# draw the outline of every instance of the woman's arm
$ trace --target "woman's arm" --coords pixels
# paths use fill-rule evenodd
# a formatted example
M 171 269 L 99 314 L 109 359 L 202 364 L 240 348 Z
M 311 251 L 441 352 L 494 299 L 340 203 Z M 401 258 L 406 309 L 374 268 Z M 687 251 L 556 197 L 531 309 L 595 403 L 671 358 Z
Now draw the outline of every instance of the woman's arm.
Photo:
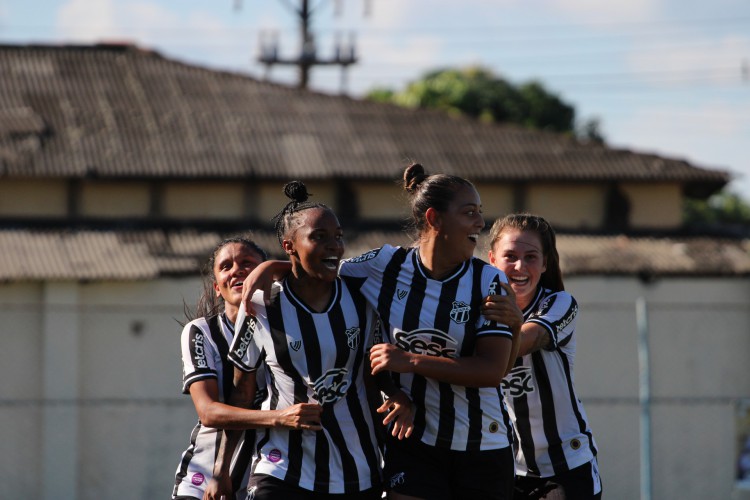
M 547 347 L 550 343 L 550 335 L 548 330 L 538 324 L 532 323 L 524 323 L 521 329 L 521 341 L 518 353 L 519 357 L 532 353 Z
M 223 429 L 235 429 L 242 430 L 251 428 L 284 427 L 294 429 L 300 429 L 321 430 L 320 422 L 321 406 L 314 403 L 302 403 L 279 410 L 259 410 L 239 407 L 219 402 L 219 390 L 216 378 L 194 382 L 190 387 L 190 392 L 201 422 L 204 426 Z M 255 381 L 254 372 L 250 372 L 252 376 L 247 376 L 242 386 L 252 386 L 244 389 L 234 388 L 245 393 L 243 400 L 247 400 L 252 403 L 255 391 Z M 235 368 L 236 372 L 245 373 Z
M 514 332 L 514 337 L 517 331 L 520 332 L 516 354 L 511 357 L 509 371 L 515 362 L 516 357 L 521 357 L 539 350 L 549 345 L 551 339 L 548 330 L 540 325 L 533 323 L 524 323 L 523 314 L 516 304 L 514 292 L 508 284 L 500 283 L 508 295 L 492 295 L 487 297 L 482 307 L 482 313 L 485 318 L 493 321 L 509 325 Z
M 221 429 L 221 436 L 213 471 L 213 476 L 209 482 L 204 493 L 203 500 L 218 500 L 223 496 L 229 499 L 233 497 L 230 473 L 231 459 L 244 429 L 264 427 L 286 427 L 296 429 L 321 430 L 320 417 L 323 408 L 316 404 L 298 404 L 282 410 L 262 410 L 252 409 L 256 388 L 256 371 L 246 372 L 235 368 L 234 373 L 234 384 L 229 404 L 218 402 L 218 384 L 214 378 L 204 382 L 212 382 L 201 388 L 196 388 L 194 396 L 193 387 L 197 382 L 190 386 L 190 390 L 202 424 L 207 426 Z M 212 423 L 207 423 L 204 418 Z
M 373 374 L 386 370 L 401 373 L 414 373 L 443 382 L 469 387 L 495 387 L 499 385 L 504 375 L 511 354 L 513 342 L 510 338 L 499 336 L 483 336 L 476 341 L 475 355 L 455 358 L 441 357 L 407 352 L 392 344 L 376 344 L 371 350 L 370 356 Z
M 252 304 L 252 297 L 255 291 L 259 290 L 263 290 L 264 294 L 264 301 L 267 305 L 270 301 L 271 288 L 274 281 L 282 279 L 292 271 L 291 262 L 287 261 L 270 260 L 260 264 L 244 279 L 243 286 L 242 301 L 248 314 L 255 315 L 256 313 Z
M 244 430 L 221 429 L 218 448 L 215 460 L 212 476 L 208 482 L 202 500 L 219 500 L 223 498 L 233 498 L 234 495 L 230 469 L 231 465 L 231 458 Z M 256 372 L 243 372 L 237 369 L 234 374 L 233 387 L 228 403 L 233 406 L 247 409 L 251 409 L 256 390 Z

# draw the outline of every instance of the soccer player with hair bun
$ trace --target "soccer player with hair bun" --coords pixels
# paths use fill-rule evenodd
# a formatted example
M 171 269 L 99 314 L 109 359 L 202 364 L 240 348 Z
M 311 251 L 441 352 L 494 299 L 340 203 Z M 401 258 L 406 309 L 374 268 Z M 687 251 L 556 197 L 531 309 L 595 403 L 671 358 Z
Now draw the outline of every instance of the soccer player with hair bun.
M 382 498 L 382 461 L 372 409 L 387 414 L 383 420 L 400 439 L 410 435 L 413 415 L 411 402 L 405 392 L 396 388 L 388 377 L 379 377 L 387 399 L 374 405 L 367 390 L 366 379 L 372 377 L 368 351 L 379 336 L 377 313 L 364 298 L 358 281 L 338 276 L 337 270 L 344 251 L 343 232 L 333 211 L 325 205 L 308 201 L 308 193 L 303 183 L 296 181 L 285 185 L 285 193 L 291 200 L 274 219 L 279 242 L 290 261 L 280 266 L 284 278 L 272 284 L 267 304 L 259 290 L 252 299 L 253 317 L 246 317 L 243 309 L 239 312 L 237 322 L 238 333 L 230 349 L 229 358 L 241 372 L 253 373 L 259 366 L 266 366 L 268 393 L 259 410 L 271 412 L 302 404 L 306 409 L 295 426 L 272 426 L 258 432 L 255 458 L 251 466 L 248 495 L 255 500 L 276 499 L 323 499 L 374 500 Z

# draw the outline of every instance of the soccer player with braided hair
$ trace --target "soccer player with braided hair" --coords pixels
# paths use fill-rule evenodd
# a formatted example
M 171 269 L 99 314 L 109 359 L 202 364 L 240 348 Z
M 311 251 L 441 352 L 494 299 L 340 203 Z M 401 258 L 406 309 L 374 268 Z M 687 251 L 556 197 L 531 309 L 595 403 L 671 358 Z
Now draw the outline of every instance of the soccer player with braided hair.
M 230 349 L 229 358 L 240 371 L 251 373 L 263 364 L 267 372 L 268 396 L 261 405 L 261 410 L 277 411 L 299 403 L 317 409 L 300 428 L 272 427 L 258 431 L 255 459 L 251 467 L 249 490 L 255 500 L 278 498 L 291 499 L 321 499 L 374 500 L 382 498 L 382 459 L 365 378 L 372 377 L 368 351 L 379 336 L 377 313 L 362 294 L 359 281 L 337 276 L 337 270 L 345 249 L 342 229 L 334 212 L 324 204 L 308 201 L 309 195 L 303 183 L 297 181 L 286 184 L 284 192 L 291 200 L 274 219 L 278 240 L 289 259 L 286 276 L 272 285 L 268 303 L 264 303 L 262 291 L 252 298 L 254 317 L 245 316 L 244 308 L 239 311 L 237 322 L 238 333 Z M 382 387 L 388 398 L 377 410 L 387 414 L 382 423 L 393 424 L 394 432 L 401 438 L 410 435 L 413 415 L 411 402 L 404 391 L 386 383 Z

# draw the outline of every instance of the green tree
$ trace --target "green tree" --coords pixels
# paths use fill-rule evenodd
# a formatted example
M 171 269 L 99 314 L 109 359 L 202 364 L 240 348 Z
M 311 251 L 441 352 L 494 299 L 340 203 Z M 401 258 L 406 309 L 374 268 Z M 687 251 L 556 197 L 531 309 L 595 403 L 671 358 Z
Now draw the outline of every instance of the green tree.
M 702 224 L 713 225 L 742 225 L 747 226 L 750 222 L 750 205 L 737 194 L 725 190 L 716 194 L 705 200 L 692 199 L 688 198 L 685 203 L 684 212 L 685 222 L 690 225 Z
M 401 93 L 385 89 L 373 89 L 366 98 L 381 102 L 390 102 L 410 108 L 430 108 L 439 109 L 451 114 L 463 114 L 483 121 L 514 123 L 536 129 L 576 134 L 574 107 L 547 90 L 540 81 L 532 81 L 516 86 L 483 67 L 471 67 L 462 69 L 444 69 L 428 72 L 420 79 L 410 83 Z M 593 120 L 586 123 L 578 134 L 588 140 L 603 142 L 598 121 Z

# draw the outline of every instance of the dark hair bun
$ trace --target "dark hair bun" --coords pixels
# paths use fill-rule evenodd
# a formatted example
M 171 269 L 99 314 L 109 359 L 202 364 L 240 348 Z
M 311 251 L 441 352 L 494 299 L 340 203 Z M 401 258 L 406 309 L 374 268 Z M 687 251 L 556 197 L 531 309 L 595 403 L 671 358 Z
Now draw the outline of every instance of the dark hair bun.
M 413 163 L 407 167 L 404 173 L 404 188 L 408 193 L 413 194 L 417 190 L 419 186 L 427 177 L 424 169 L 422 165 L 418 163 Z
M 296 202 L 301 203 L 307 201 L 309 196 L 306 187 L 303 182 L 299 181 L 291 181 L 285 185 L 284 189 L 284 193 L 287 197 Z

